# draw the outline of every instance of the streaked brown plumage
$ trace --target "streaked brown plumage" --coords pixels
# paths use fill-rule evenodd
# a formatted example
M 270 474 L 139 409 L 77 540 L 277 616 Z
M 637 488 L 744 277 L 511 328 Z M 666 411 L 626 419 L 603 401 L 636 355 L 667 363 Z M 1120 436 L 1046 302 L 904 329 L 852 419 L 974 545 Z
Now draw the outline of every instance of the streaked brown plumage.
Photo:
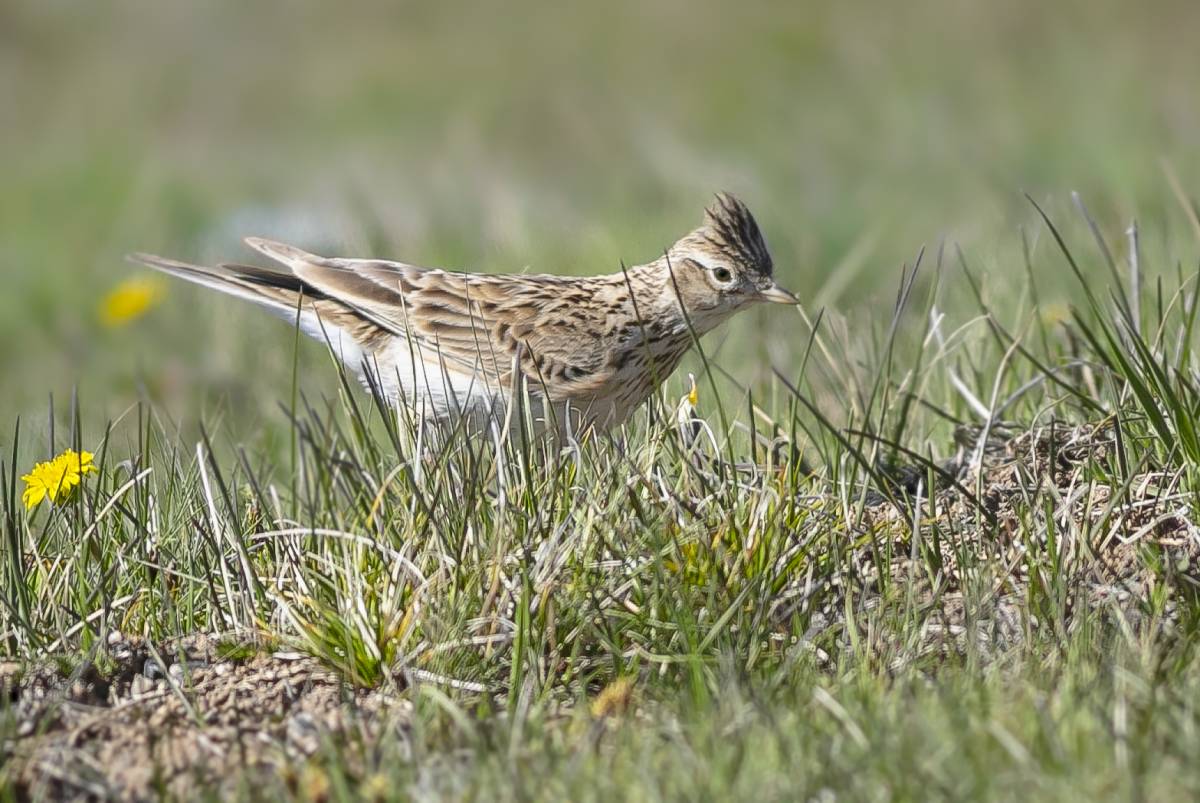
M 674 369 L 693 341 L 748 304 L 760 301 L 795 303 L 797 299 L 774 282 L 772 260 L 756 223 L 744 203 L 721 193 L 706 212 L 704 223 L 671 246 L 663 257 L 610 275 L 580 278 L 545 275 L 483 275 L 429 269 L 383 260 L 324 258 L 278 242 L 249 237 L 249 246 L 287 267 L 287 273 L 239 264 L 202 267 L 139 253 L 132 258 L 157 269 L 259 303 L 300 324 L 307 333 L 327 341 L 348 366 L 375 379 L 394 402 L 409 404 L 423 418 L 442 420 L 466 413 L 479 427 L 505 420 L 508 400 L 517 389 L 549 404 L 535 415 L 551 415 L 557 429 L 576 432 L 590 425 L 609 426 L 623 421 Z

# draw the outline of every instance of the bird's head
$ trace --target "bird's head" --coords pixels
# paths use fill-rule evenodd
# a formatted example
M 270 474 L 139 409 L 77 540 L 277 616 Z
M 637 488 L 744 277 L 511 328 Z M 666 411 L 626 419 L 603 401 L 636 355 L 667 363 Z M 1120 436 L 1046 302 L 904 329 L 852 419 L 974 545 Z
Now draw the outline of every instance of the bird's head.
M 765 241 L 753 216 L 745 205 L 732 195 L 720 193 L 706 211 L 703 224 L 675 243 L 668 251 L 662 263 L 671 273 L 665 290 L 676 295 L 698 328 L 709 329 L 730 314 L 752 303 L 765 302 L 796 304 L 799 299 L 778 284 L 773 276 L 773 263 Z

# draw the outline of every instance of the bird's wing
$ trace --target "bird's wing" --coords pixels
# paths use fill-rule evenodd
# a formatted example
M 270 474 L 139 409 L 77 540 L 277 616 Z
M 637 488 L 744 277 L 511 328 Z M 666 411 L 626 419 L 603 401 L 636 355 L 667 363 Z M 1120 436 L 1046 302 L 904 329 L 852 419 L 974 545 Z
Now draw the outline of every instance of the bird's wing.
M 541 388 L 554 400 L 590 400 L 601 394 L 616 369 L 604 335 L 605 313 L 595 298 L 599 285 L 592 281 L 561 277 L 518 275 L 494 276 L 456 273 L 379 260 L 324 258 L 278 242 L 254 238 L 246 242 L 263 254 L 286 265 L 306 285 L 402 336 L 427 359 L 434 355 L 468 372 L 481 372 L 487 380 L 505 388 L 512 383 L 512 368 L 518 367 L 533 389 Z

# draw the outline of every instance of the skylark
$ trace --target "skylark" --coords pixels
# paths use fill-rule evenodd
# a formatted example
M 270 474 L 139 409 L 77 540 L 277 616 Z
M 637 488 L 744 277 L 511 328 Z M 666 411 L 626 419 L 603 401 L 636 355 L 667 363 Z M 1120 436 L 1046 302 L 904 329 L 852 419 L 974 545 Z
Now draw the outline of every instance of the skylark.
M 386 394 L 392 403 L 408 405 L 421 419 L 442 421 L 464 415 L 477 427 L 512 421 L 509 401 L 518 397 L 533 400 L 541 426 L 569 432 L 619 424 L 659 386 L 697 339 L 740 310 L 756 302 L 797 303 L 796 297 L 777 284 L 766 243 L 749 209 L 734 196 L 719 193 L 700 226 L 677 241 L 658 259 L 607 275 L 579 278 L 550 275 L 483 275 L 423 268 L 393 261 L 321 257 L 278 242 L 249 237 L 246 244 L 288 268 L 285 272 L 235 263 L 206 268 L 141 253 L 131 258 L 156 269 L 254 302 L 299 325 L 304 332 L 328 343 L 344 364 Z

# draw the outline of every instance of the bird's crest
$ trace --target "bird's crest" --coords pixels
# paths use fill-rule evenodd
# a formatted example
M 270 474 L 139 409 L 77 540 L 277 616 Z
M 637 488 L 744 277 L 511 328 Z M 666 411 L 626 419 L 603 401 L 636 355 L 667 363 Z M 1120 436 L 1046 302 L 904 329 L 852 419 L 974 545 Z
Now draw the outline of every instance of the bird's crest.
M 717 194 L 714 202 L 706 210 L 705 218 L 707 239 L 709 243 L 730 258 L 765 276 L 773 275 L 773 263 L 763 236 L 753 216 L 745 204 L 731 194 L 722 192 Z

